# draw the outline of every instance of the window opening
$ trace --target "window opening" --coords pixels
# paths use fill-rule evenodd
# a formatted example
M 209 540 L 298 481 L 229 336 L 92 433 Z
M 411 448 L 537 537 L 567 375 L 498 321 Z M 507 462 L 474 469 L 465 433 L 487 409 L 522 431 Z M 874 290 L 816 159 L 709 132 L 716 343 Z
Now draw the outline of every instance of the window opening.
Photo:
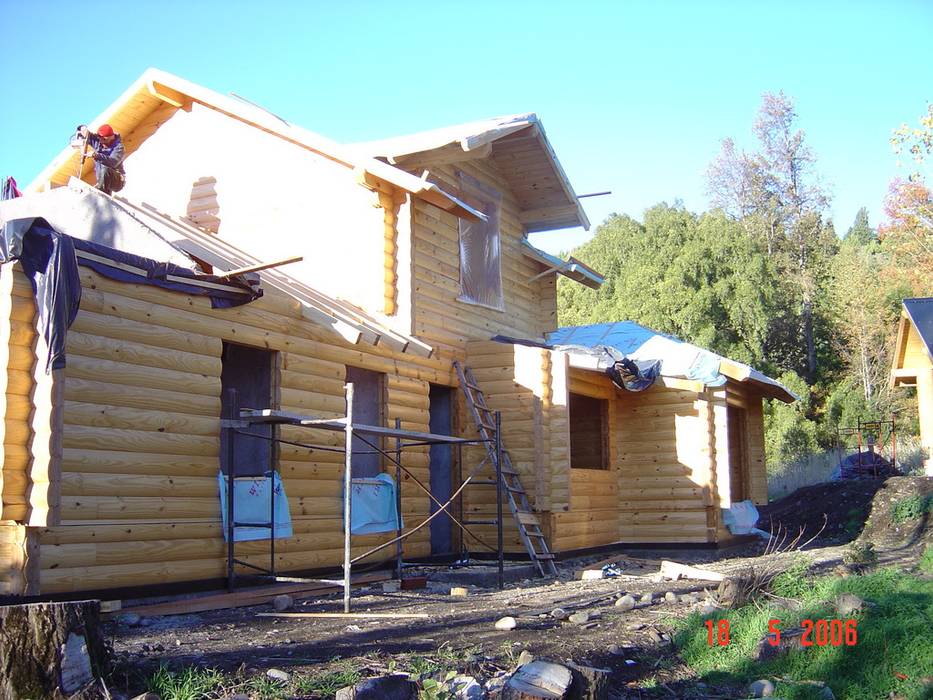
M 569 393 L 569 412 L 571 459 L 571 467 L 578 468 L 607 470 L 609 466 L 608 433 L 608 401 L 578 394 Z
M 464 173 L 458 172 L 462 198 L 472 207 L 487 215 L 487 221 L 477 221 L 459 218 L 460 301 L 484 306 L 500 311 L 504 310 L 504 301 L 501 273 L 500 221 L 501 193 Z
M 353 414 L 353 424 L 384 426 L 384 400 L 385 374 L 354 367 L 346 366 L 346 381 L 354 383 Z M 353 441 L 352 474 L 353 478 L 374 477 L 381 473 L 383 464 L 382 455 L 376 453 L 372 447 L 359 438 L 354 436 Z M 383 448 L 382 441 L 376 442 L 373 435 L 366 438 Z

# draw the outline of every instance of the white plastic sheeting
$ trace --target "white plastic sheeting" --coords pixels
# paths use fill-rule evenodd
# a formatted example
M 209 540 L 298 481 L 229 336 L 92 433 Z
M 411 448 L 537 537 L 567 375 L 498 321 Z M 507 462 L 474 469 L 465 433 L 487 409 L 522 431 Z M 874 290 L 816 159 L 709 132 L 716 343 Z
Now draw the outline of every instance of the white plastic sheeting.
M 723 523 L 733 535 L 741 535 L 754 534 L 760 537 L 769 538 L 769 533 L 755 527 L 760 515 L 751 499 L 739 502 L 733 503 L 729 509 L 723 509 Z
M 487 221 L 459 219 L 460 300 L 485 306 L 498 310 L 504 310 L 504 300 L 501 277 L 499 215 L 501 203 L 501 194 L 485 186 L 477 180 L 461 172 L 459 176 L 463 196 L 469 204 L 486 215 Z

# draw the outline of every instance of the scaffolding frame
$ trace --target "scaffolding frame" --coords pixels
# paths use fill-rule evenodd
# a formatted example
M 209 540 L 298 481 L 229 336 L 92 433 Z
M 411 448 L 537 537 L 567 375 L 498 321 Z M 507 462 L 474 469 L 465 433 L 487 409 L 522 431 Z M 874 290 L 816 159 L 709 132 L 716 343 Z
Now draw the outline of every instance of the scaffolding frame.
M 252 576 L 279 582 L 306 583 L 324 583 L 343 586 L 344 612 L 350 613 L 353 564 L 391 546 L 396 545 L 396 576 L 402 577 L 402 542 L 443 513 L 464 533 L 497 554 L 498 588 L 504 589 L 504 553 L 502 503 L 504 484 L 501 468 L 502 454 L 501 429 L 495 432 L 494 439 L 468 438 L 406 430 L 400 427 L 401 421 L 396 419 L 394 428 L 353 423 L 353 382 L 345 386 L 346 416 L 339 418 L 316 418 L 271 408 L 240 408 L 237 390 L 227 389 L 229 413 L 221 422 L 221 446 L 227 467 L 226 480 L 226 502 L 227 587 L 230 592 L 235 591 L 237 579 L 248 577 L 236 574 L 236 566 L 240 565 L 258 572 Z M 236 478 L 234 465 L 235 439 L 237 434 L 315 450 L 343 453 L 343 507 L 344 547 L 343 580 L 335 580 L 280 576 L 276 573 L 275 554 L 275 476 L 279 474 L 277 458 L 273 457 L 268 472 L 271 476 L 269 523 L 237 522 L 235 503 L 235 484 Z M 463 446 L 485 445 L 493 442 L 497 510 L 497 546 L 494 550 L 461 521 L 463 492 L 490 459 L 489 451 L 452 493 L 445 503 L 441 503 L 420 480 L 402 464 L 402 455 L 407 448 L 446 445 L 457 450 L 458 473 L 462 478 Z M 351 556 L 352 532 L 352 459 L 354 454 L 379 454 L 396 467 L 396 516 L 397 528 L 395 537 L 355 557 Z M 345 433 L 344 447 L 284 440 L 275 433 L 270 437 L 248 431 L 255 425 L 286 425 Z M 438 508 L 405 534 L 402 530 L 402 475 L 404 471 Z M 238 526 L 269 529 L 270 565 L 265 568 L 237 558 L 235 533 Z M 382 438 L 395 438 L 394 449 L 390 450 L 378 444 Z M 367 450 L 353 450 L 354 437 L 365 443 Z M 460 519 L 449 511 L 456 498 L 460 507 Z M 501 415 L 496 411 L 496 426 L 501 424 Z
M 886 437 L 890 440 L 891 457 L 890 462 L 892 468 L 897 469 L 896 428 L 896 416 L 892 414 L 889 420 L 882 419 L 869 421 L 863 421 L 859 418 L 856 426 L 837 427 L 836 445 L 840 455 L 840 461 L 846 458 L 846 452 L 850 447 L 849 442 L 846 438 L 855 438 L 855 444 L 851 446 L 857 449 L 859 468 L 865 466 L 862 461 L 862 455 L 869 452 L 863 452 L 863 445 L 884 448 Z M 874 473 L 877 477 L 877 464 L 873 462 Z M 868 439 L 863 441 L 863 436 L 867 434 Z M 888 431 L 887 436 L 884 435 L 884 431 Z

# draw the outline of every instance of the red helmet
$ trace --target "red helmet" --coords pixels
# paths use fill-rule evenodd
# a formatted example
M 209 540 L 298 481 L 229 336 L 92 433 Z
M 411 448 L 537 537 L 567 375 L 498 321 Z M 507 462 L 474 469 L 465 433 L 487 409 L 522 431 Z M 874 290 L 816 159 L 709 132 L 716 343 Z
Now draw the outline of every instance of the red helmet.
M 109 137 L 114 135 L 114 132 L 112 128 L 109 124 L 104 124 L 99 127 L 97 131 L 97 135 L 103 137 Z

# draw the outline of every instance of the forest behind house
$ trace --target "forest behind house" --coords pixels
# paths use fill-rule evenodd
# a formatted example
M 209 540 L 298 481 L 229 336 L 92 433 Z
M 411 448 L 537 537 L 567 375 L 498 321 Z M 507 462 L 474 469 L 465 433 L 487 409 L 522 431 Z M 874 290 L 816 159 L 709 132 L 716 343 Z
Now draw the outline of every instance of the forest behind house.
M 883 204 L 884 220 L 872 227 L 866 206 L 845 229 L 829 218 L 830 190 L 823 183 L 816 156 L 808 146 L 792 100 L 782 93 L 764 95 L 753 128 L 757 147 L 746 152 L 728 137 L 706 173 L 710 210 L 692 213 L 680 203 L 660 203 L 646 210 L 640 222 L 626 215 L 611 214 L 573 255 L 607 275 L 606 284 L 597 291 L 564 282 L 559 289 L 560 326 L 631 320 L 751 365 L 777 379 L 801 397 L 795 404 L 766 401 L 766 441 L 769 475 L 773 481 L 813 463 L 815 455 L 827 456 L 804 481 L 824 481 L 837 459 L 838 428 L 895 417 L 899 448 L 898 466 L 906 472 L 923 468 L 916 437 L 919 429 L 914 389 L 892 388 L 888 382 L 902 299 L 933 295 L 933 197 L 922 172 L 933 156 L 933 103 L 915 126 L 905 124 L 892 131 L 891 142 L 902 175 L 892 180 Z

